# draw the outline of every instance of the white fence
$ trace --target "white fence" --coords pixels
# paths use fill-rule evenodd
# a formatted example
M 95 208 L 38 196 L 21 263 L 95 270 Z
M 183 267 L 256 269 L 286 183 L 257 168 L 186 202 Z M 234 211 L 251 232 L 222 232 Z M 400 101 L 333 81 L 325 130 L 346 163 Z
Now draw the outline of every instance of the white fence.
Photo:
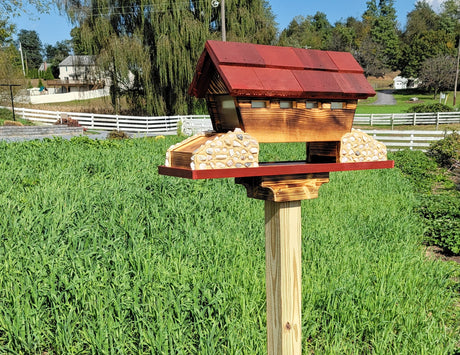
M 420 150 L 425 151 L 429 148 L 430 144 L 438 140 L 443 139 L 446 134 L 451 134 L 453 131 L 430 131 L 414 130 L 406 131 L 384 130 L 363 130 L 363 131 L 376 139 L 386 145 L 388 150 L 393 151 L 408 148 L 412 150 Z
M 209 115 L 179 116 L 167 116 L 153 117 L 133 116 L 111 115 L 87 113 L 67 112 L 52 111 L 36 110 L 24 108 L 15 108 L 15 116 L 28 120 L 50 125 L 63 118 L 69 117 L 79 122 L 81 126 L 90 129 L 106 131 L 119 130 L 129 133 L 138 132 L 155 135 L 173 135 L 178 133 L 178 122 L 184 119 L 206 119 L 210 122 Z
M 14 109 L 17 116 L 28 120 L 40 122 L 44 124 L 52 124 L 65 117 L 70 117 L 78 121 L 83 127 L 96 130 L 120 130 L 131 133 L 138 132 L 153 135 L 175 135 L 179 130 L 188 136 L 202 131 L 213 130 L 209 115 L 148 117 L 94 114 L 69 112 L 46 111 L 21 108 Z M 385 144 L 389 150 L 405 149 L 403 148 L 426 150 L 432 142 L 442 139 L 445 133 L 453 133 L 438 130 L 434 131 L 408 130 L 362 130 Z M 414 116 L 416 124 L 428 124 L 429 120 L 438 119 L 431 124 L 452 123 L 450 115 L 440 114 L 418 114 Z M 406 113 L 389 115 L 372 115 L 373 124 L 389 124 L 385 120 L 391 119 L 394 125 L 403 123 L 398 122 L 407 122 Z M 364 121 L 361 115 L 356 115 L 354 120 Z
M 436 113 L 406 113 L 384 114 L 355 114 L 353 125 L 368 125 L 373 126 L 380 125 L 391 126 L 392 128 L 396 125 L 436 125 L 436 129 L 441 124 L 451 124 L 460 123 L 460 112 L 440 112 Z
M 105 89 L 100 89 L 88 91 L 74 92 L 53 94 L 53 93 L 38 95 L 31 95 L 27 97 L 23 97 L 20 99 L 33 104 L 43 104 L 47 103 L 68 102 L 78 100 L 85 100 L 108 96 L 110 95 L 109 88 L 103 88 Z

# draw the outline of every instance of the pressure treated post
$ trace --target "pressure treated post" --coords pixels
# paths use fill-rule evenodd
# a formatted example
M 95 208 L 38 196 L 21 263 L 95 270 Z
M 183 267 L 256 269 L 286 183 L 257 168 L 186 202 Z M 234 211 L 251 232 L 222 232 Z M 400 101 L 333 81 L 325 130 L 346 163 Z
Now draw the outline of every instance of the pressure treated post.
M 267 354 L 272 355 L 301 354 L 301 201 L 277 202 L 266 200 L 265 205 L 266 262 L 266 288 L 267 310 Z

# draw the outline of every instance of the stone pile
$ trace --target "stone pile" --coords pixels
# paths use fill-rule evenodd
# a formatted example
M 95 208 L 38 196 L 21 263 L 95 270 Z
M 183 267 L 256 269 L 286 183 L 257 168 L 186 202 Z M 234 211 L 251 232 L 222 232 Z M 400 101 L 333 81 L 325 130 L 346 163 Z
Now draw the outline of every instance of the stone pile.
M 360 162 L 379 161 L 383 161 L 387 160 L 387 150 L 385 145 L 367 134 L 359 130 L 352 129 L 351 132 L 344 135 L 341 140 L 340 157 L 340 163 Z
M 218 134 L 207 136 L 200 134 L 191 137 L 180 143 L 176 146 L 171 147 L 167 152 L 165 165 L 170 167 L 171 156 L 171 152 L 175 150 L 179 146 L 192 142 L 197 139 L 202 139 L 206 137 L 206 141 L 192 152 L 190 158 L 190 168 L 194 170 L 219 169 L 234 168 L 259 167 L 259 145 L 257 141 L 248 134 L 237 128 L 235 131 L 222 134 Z

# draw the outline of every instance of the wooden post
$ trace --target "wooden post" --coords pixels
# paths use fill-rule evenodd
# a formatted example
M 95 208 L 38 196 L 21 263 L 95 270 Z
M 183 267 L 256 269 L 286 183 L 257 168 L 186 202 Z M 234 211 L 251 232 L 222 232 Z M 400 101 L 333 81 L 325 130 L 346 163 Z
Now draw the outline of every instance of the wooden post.
M 266 288 L 267 310 L 267 354 L 272 355 L 301 354 L 301 201 L 277 202 L 266 200 L 265 205 L 266 262 Z

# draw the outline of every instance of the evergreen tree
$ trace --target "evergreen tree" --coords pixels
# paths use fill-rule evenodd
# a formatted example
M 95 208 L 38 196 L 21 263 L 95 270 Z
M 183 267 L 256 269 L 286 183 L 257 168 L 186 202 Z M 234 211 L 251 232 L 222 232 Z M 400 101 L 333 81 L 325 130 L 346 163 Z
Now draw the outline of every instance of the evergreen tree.
M 46 58 L 48 64 L 52 72 L 52 76 L 56 78 L 59 77 L 59 64 L 67 57 L 71 54 L 71 41 L 67 40 L 62 41 L 58 42 L 54 45 L 49 45 L 45 46 L 45 50 Z
M 367 9 L 363 15 L 363 20 L 368 27 L 369 40 L 382 49 L 375 54 L 380 57 L 376 59 L 381 62 L 384 66 L 381 70 L 386 72 L 387 68 L 395 71 L 398 67 L 398 62 L 400 55 L 400 41 L 397 26 L 396 13 L 393 0 L 378 0 L 371 0 L 367 2 Z
M 42 44 L 36 31 L 32 31 L 21 29 L 18 35 L 18 40 L 21 44 L 23 52 L 29 69 L 38 69 L 43 62 L 42 49 Z
M 98 62 L 107 72 L 111 80 L 112 101 L 116 108 L 120 95 L 126 95 L 131 106 L 142 113 L 161 115 L 181 114 L 194 112 L 196 108 L 196 100 L 187 96 L 187 89 L 192 79 L 197 61 L 207 39 L 220 39 L 220 6 L 214 8 L 211 1 L 139 0 L 126 0 L 122 2 L 111 0 L 67 0 L 61 3 L 73 20 L 80 24 L 81 37 L 86 44 L 89 52 L 98 56 Z M 276 33 L 274 18 L 266 0 L 239 0 L 226 3 L 227 40 L 269 44 L 274 40 Z

